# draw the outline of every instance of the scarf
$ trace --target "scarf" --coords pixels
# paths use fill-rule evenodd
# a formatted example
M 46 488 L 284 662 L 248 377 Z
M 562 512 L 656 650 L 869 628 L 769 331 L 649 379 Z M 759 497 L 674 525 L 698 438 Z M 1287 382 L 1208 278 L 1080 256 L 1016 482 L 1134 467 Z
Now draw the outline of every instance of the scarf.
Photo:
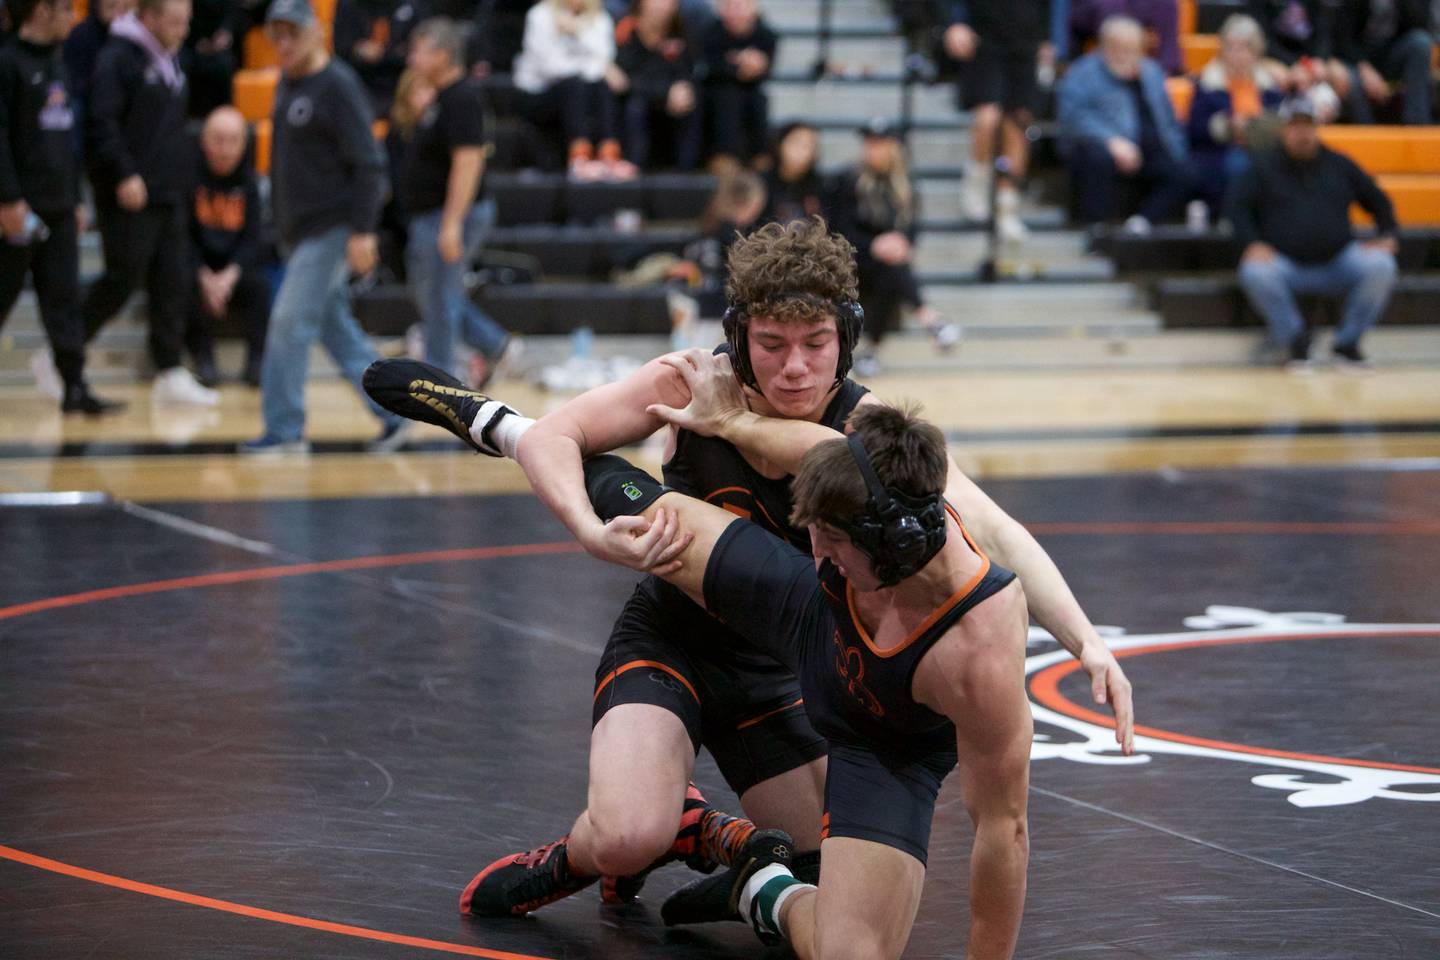
M 178 62 L 176 55 L 166 50 L 154 36 L 139 20 L 133 11 L 114 20 L 110 28 L 111 35 L 133 42 L 148 54 L 151 65 L 158 73 L 163 82 L 173 91 L 177 91 L 183 87 L 185 79 Z

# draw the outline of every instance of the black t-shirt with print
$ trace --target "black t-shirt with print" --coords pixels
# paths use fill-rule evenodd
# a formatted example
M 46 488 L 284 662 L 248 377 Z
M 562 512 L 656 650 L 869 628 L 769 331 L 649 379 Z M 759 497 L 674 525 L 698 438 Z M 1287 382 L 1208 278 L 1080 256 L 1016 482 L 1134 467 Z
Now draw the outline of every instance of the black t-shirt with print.
M 482 91 L 475 81 L 467 79 L 455 83 L 439 92 L 433 105 L 417 123 L 406 158 L 405 185 L 405 203 L 410 215 L 421 215 L 444 207 L 454 150 L 463 147 L 483 146 L 486 142 Z

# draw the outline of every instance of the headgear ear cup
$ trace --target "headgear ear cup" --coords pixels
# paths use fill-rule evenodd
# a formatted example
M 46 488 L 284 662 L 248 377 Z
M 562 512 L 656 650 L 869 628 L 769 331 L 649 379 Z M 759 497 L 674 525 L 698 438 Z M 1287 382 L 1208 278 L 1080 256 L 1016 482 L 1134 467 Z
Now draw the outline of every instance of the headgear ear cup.
M 855 545 L 870 558 L 876 576 L 882 586 L 891 586 L 921 570 L 945 544 L 945 516 L 940 492 L 920 499 L 887 488 L 880 480 L 858 434 L 847 436 L 847 444 L 866 484 L 868 496 L 864 510 L 854 518 L 846 529 Z
M 745 309 L 734 304 L 728 305 L 722 317 L 722 328 L 727 341 L 731 347 L 731 356 L 732 364 L 742 385 L 759 391 L 751 362 L 748 346 L 748 326 Z

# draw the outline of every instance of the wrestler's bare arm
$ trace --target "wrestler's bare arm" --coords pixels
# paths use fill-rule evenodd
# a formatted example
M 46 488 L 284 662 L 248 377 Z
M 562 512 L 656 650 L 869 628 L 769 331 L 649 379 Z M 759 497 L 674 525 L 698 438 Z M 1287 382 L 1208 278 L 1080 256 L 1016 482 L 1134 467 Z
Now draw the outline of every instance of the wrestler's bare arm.
M 625 379 L 580 395 L 538 421 L 520 440 L 516 457 L 535 492 L 587 550 L 605 560 L 640 570 L 643 557 L 633 551 L 633 538 L 625 535 L 633 521 L 608 527 L 595 515 L 585 490 L 582 461 L 586 458 L 639 442 L 665 426 L 665 421 L 646 411 L 654 403 L 686 403 L 689 397 L 682 378 L 670 367 L 656 359 Z

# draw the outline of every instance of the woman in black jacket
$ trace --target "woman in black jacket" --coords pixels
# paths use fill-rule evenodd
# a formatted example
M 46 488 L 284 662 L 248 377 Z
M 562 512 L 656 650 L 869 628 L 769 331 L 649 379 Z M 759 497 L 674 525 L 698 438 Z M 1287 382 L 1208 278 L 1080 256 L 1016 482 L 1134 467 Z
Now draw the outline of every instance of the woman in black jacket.
M 904 308 L 911 308 L 920 324 L 933 332 L 944 347 L 954 331 L 940 327 L 934 311 L 925 304 L 913 268 L 914 243 L 918 224 L 918 198 L 907 169 L 903 148 L 890 122 L 878 117 L 860 130 L 864 140 L 859 168 L 842 176 L 832 196 L 830 219 L 833 226 L 856 247 L 860 302 L 865 311 L 865 333 L 872 349 L 855 360 L 855 371 L 863 376 L 872 376 L 880 370 L 875 354 L 884 336 L 899 327 Z
M 623 99 L 623 154 L 642 169 L 652 169 L 652 137 L 657 133 L 670 142 L 674 168 L 691 172 L 699 166 L 702 130 L 698 99 L 694 82 L 695 58 L 679 12 L 678 0 L 634 0 L 631 14 L 620 21 L 616 29 L 616 65 L 622 75 L 612 86 Z
M 765 179 L 769 199 L 762 219 L 784 223 L 823 214 L 825 188 L 823 179 L 818 169 L 818 134 L 814 128 L 803 122 L 793 122 L 782 127 L 776 134 Z

